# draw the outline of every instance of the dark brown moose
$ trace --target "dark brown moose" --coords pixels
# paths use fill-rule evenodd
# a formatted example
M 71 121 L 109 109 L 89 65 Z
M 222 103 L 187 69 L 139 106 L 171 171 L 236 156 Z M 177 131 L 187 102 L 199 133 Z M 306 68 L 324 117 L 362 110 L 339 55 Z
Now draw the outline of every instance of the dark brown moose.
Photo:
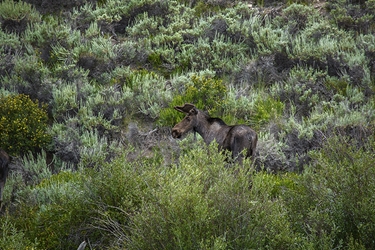
M 4 150 L 0 148 L 0 210 L 2 206 L 3 196 L 3 191 L 7 176 L 8 176 L 8 172 L 9 170 L 8 165 L 11 159 L 8 155 Z
M 210 144 L 212 141 L 216 140 L 221 150 L 227 150 L 232 152 L 233 159 L 242 163 L 244 149 L 246 153 L 245 157 L 254 157 L 258 138 L 256 132 L 246 125 L 236 125 L 230 126 L 225 124 L 223 120 L 219 118 L 211 118 L 204 112 L 198 109 L 192 104 L 187 103 L 183 106 L 178 106 L 174 107 L 177 111 L 182 112 L 187 114 L 186 117 L 172 128 L 172 134 L 173 138 L 179 138 L 184 134 L 192 130 L 202 136 L 206 144 Z

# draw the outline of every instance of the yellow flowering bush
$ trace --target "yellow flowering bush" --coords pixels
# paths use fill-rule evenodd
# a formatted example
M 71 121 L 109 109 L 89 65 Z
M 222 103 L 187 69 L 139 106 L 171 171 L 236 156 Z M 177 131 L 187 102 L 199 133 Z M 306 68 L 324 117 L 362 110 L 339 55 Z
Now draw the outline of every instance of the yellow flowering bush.
M 40 108 L 38 101 L 34 102 L 26 95 L 21 94 L 17 95 L 11 95 L 0 98 L 0 147 L 7 149 L 8 152 L 12 154 L 19 154 L 21 152 L 45 147 L 51 140 L 51 136 L 47 132 L 47 124 L 48 118 L 46 110 L 47 105 L 43 104 Z

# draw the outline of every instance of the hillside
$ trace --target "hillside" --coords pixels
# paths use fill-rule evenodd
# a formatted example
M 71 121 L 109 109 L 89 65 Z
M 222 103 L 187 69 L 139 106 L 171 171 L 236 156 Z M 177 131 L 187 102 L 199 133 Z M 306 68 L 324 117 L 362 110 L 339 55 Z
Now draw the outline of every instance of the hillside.
M 0 146 L 14 157 L 4 193 L 4 204 L 0 212 L 0 249 L 76 249 L 84 239 L 89 249 L 374 249 L 375 215 L 372 210 L 375 204 L 374 150 L 375 140 L 375 1 L 292 1 L 165 0 L 67 0 L 63 1 L 31 0 L 18 1 L 4 0 L 0 4 Z M 172 108 L 185 103 L 193 103 L 214 117 L 220 117 L 228 124 L 248 124 L 258 133 L 259 140 L 255 159 L 246 161 L 243 167 L 227 163 L 224 155 L 217 152 L 216 145 L 207 146 L 191 133 L 181 140 L 171 138 L 171 129 L 183 116 Z

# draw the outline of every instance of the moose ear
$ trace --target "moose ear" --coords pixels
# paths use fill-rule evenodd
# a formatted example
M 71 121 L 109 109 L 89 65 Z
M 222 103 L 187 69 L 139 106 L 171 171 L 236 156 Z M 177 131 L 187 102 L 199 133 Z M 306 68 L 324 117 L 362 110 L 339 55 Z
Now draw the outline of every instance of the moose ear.
M 180 112 L 187 113 L 189 113 L 193 108 L 196 112 L 196 108 L 195 105 L 187 103 L 186 102 L 184 106 L 176 106 L 173 108 Z
M 196 107 L 192 107 L 194 108 L 190 109 L 189 114 L 193 115 L 197 115 L 198 113 L 198 111 Z

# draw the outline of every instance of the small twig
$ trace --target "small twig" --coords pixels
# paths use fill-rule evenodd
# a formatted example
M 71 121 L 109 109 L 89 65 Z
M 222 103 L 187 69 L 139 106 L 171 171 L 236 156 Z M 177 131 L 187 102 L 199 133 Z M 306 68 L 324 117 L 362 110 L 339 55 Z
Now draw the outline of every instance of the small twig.
M 83 241 L 79 246 L 77 249 L 78 250 L 84 250 L 87 244 L 86 241 Z
M 154 133 L 158 131 L 157 127 L 156 129 L 150 131 L 146 133 L 140 133 L 140 135 L 145 136 L 149 136 Z

